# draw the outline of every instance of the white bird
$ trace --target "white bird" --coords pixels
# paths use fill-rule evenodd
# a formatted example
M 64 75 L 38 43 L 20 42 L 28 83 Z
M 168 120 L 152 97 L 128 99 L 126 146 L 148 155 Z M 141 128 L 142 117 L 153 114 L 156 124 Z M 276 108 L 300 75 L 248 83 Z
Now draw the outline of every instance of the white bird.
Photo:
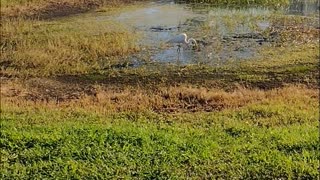
M 178 47 L 177 52 L 180 53 L 180 49 L 182 44 L 186 44 L 190 46 L 190 45 L 194 47 L 198 47 L 198 45 L 195 39 L 193 38 L 191 38 L 187 39 L 187 37 L 186 33 L 182 33 L 178 35 L 167 41 L 167 43 L 178 44 Z

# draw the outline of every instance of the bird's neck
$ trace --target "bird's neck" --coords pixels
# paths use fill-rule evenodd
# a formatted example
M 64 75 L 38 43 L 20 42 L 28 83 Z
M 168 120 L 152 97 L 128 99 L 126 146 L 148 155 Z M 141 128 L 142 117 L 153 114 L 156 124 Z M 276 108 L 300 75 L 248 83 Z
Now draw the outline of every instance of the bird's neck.
M 191 43 L 191 41 L 195 41 L 195 39 L 191 38 L 190 38 L 187 40 L 186 41 L 187 44 Z
M 186 37 L 185 39 L 185 43 L 188 44 L 190 43 L 190 39 L 192 38 L 187 39 Z

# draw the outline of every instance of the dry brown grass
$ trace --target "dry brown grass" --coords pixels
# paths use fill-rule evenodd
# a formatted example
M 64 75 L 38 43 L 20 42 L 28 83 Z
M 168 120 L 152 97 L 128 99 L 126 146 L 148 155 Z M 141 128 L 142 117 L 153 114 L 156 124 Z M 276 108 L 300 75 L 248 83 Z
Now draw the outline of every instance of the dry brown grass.
M 103 6 L 118 6 L 122 4 L 135 2 L 132 0 L 31 0 L 19 1 L 15 0 L 11 1 L 5 0 L 1 0 L 1 14 L 3 18 L 10 18 L 21 17 L 34 18 L 47 19 L 49 18 L 65 16 L 73 14 L 85 12 Z
M 131 111 L 138 112 L 147 111 L 176 113 L 177 112 L 220 111 L 226 109 L 233 109 L 256 103 L 260 103 L 264 101 L 275 99 L 279 101 L 290 102 L 294 103 L 298 99 L 302 101 L 319 98 L 318 90 L 306 88 L 305 86 L 293 85 L 289 85 L 285 87 L 265 91 L 263 90 L 245 88 L 240 86 L 231 92 L 227 92 L 221 89 L 197 87 L 193 87 L 186 85 L 171 87 L 161 87 L 154 90 L 139 88 L 132 88 L 128 87 L 121 89 L 108 87 L 97 85 L 90 87 L 84 87 L 80 85 L 76 86 L 67 86 L 54 81 L 41 81 L 41 79 L 36 79 L 26 85 L 19 84 L 19 82 L 10 81 L 2 84 L 1 89 L 2 103 L 12 103 L 16 105 L 33 107 L 36 106 L 42 107 L 61 108 L 73 107 L 74 108 L 83 108 L 90 111 L 107 113 L 114 112 Z
M 114 21 L 107 21 L 111 25 L 107 28 L 102 27 L 99 23 L 83 21 L 79 20 L 75 22 L 71 20 L 67 22 L 53 21 L 48 22 L 46 21 L 28 20 L 20 18 L 12 20 L 3 20 L 1 26 L 1 41 L 0 45 L 1 53 L 0 62 L 2 73 L 9 75 L 36 75 L 49 76 L 57 74 L 72 74 L 93 72 L 109 66 L 113 64 L 122 64 L 121 60 L 125 61 L 125 58 L 120 58 L 139 51 L 137 43 L 137 35 L 129 31 L 120 24 Z

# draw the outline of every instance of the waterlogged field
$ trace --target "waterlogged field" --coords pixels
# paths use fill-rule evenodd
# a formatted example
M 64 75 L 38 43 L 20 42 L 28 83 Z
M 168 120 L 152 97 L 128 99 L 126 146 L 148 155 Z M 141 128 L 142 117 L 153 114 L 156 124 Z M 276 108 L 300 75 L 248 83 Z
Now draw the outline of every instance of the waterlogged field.
M 73 0 L 53 1 L 39 0 L 11 1 L 1 0 L 1 88 L 0 179 L 205 179 L 316 179 L 319 175 L 319 92 L 318 88 L 319 66 L 319 19 L 316 1 L 186 1 L 136 2 L 128 0 L 99 1 L 93 0 L 87 1 Z M 196 51 L 183 48 L 178 56 L 176 47 L 164 43 L 166 39 L 184 31 L 197 40 L 200 48 Z

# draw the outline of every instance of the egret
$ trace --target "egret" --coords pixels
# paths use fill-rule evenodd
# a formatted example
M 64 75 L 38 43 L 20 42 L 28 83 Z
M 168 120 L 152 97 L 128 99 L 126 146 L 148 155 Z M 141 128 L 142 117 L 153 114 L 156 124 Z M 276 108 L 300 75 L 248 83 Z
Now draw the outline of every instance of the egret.
M 193 38 L 191 38 L 187 39 L 187 34 L 185 33 L 180 33 L 182 34 L 177 35 L 171 39 L 167 41 L 167 43 L 178 44 L 178 47 L 177 52 L 180 53 L 180 49 L 182 44 L 186 44 L 190 46 L 190 45 L 194 47 L 198 47 L 198 45 L 195 39 Z

